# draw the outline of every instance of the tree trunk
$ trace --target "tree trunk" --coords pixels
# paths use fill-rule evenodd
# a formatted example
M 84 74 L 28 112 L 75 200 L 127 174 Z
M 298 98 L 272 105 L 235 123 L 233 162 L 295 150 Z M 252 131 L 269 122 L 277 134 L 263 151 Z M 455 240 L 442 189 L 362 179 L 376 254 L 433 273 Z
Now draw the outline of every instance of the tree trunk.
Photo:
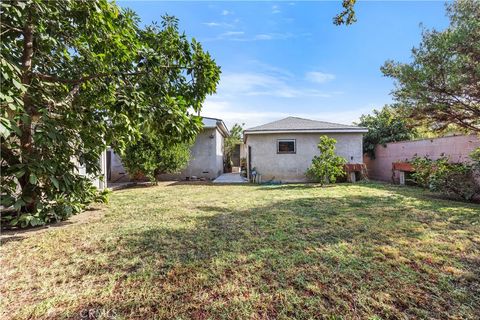
M 32 68 L 33 46 L 34 37 L 33 32 L 33 25 L 30 13 L 23 29 L 23 36 L 24 38 L 22 60 L 22 75 L 21 79 L 23 84 L 27 86 L 27 89 L 22 98 L 27 117 L 22 117 L 19 121 L 19 126 L 21 133 L 20 139 L 21 161 L 24 164 L 28 164 L 33 153 L 32 129 L 32 125 L 31 121 L 34 107 L 29 92 L 29 87 L 32 77 L 31 72 Z M 32 200 L 23 207 L 21 211 L 32 212 L 35 210 L 35 196 L 33 188 L 34 186 L 29 182 L 30 178 L 30 173 L 27 167 L 24 175 L 18 179 L 22 190 L 22 196 L 29 196 Z

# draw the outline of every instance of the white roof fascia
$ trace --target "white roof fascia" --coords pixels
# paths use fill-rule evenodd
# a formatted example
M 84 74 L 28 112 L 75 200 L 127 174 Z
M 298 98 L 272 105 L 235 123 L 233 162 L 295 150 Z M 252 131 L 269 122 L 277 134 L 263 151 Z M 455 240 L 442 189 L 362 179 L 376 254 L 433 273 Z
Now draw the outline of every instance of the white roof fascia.
M 351 129 L 320 129 L 316 130 L 312 129 L 302 130 L 272 130 L 250 131 L 246 130 L 245 129 L 244 134 L 248 135 L 249 134 L 263 134 L 284 133 L 364 133 L 368 132 L 368 129 L 357 129 L 353 128 Z

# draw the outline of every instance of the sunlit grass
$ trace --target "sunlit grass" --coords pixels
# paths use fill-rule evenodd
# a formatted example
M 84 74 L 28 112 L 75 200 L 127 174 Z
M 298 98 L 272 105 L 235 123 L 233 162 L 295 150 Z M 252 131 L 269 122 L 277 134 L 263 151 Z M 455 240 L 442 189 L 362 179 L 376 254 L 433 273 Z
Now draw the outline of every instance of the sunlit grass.
M 106 213 L 101 220 L 54 229 L 2 245 L 1 300 L 2 318 L 78 318 L 88 309 L 99 318 L 226 319 L 250 319 L 373 318 L 396 318 L 477 319 L 480 315 L 480 206 L 438 199 L 416 188 L 406 188 L 373 184 L 344 184 L 323 188 L 307 185 L 256 186 L 172 185 L 115 191 L 108 206 L 98 208 Z

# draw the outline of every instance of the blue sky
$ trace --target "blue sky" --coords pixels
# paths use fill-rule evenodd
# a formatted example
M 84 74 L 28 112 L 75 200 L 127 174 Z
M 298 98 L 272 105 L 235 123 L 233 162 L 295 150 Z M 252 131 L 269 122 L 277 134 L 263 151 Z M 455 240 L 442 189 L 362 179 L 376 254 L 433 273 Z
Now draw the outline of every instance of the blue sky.
M 348 124 L 358 119 L 360 115 L 391 102 L 390 92 L 394 85 L 391 79 L 383 77 L 379 67 L 388 59 L 404 62 L 410 61 L 412 47 L 418 46 L 421 36 L 421 22 L 425 28 L 445 29 L 448 25 L 443 1 L 426 1 L 422 2 L 362 1 L 356 5 L 358 23 L 347 27 L 333 25 L 332 19 L 341 9 L 340 1 L 260 2 L 191 2 L 119 1 L 119 5 L 133 9 L 140 17 L 144 25 L 159 20 L 164 13 L 177 16 L 180 20 L 180 29 L 200 41 L 221 67 L 222 73 L 217 93 L 206 100 L 201 115 L 222 118 L 230 128 L 236 121 L 249 127 L 279 119 L 289 115 Z

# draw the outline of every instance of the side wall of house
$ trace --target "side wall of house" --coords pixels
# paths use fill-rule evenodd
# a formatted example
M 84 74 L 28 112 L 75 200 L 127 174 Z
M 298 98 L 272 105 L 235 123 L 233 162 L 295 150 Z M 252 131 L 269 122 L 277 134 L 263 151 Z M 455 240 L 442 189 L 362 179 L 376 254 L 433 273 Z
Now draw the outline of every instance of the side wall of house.
M 72 160 L 75 164 L 77 167 L 77 171 L 80 175 L 88 177 L 91 181 L 92 183 L 97 189 L 102 190 L 106 188 L 108 186 L 106 185 L 107 179 L 107 150 L 104 150 L 100 155 L 99 159 L 98 159 L 100 166 L 100 175 L 97 177 L 89 176 L 86 171 L 87 168 L 85 166 L 81 166 L 76 160 Z
M 223 137 L 217 128 L 206 128 L 197 135 L 195 142 L 191 149 L 191 158 L 187 167 L 180 174 L 166 174 L 159 176 L 159 180 L 176 180 L 194 176 L 198 178 L 214 179 L 223 173 Z
M 194 144 L 191 149 L 191 157 L 189 163 L 186 168 L 179 173 L 175 174 L 163 174 L 158 177 L 159 180 L 174 180 L 185 179 L 188 177 L 196 176 L 198 178 L 214 179 L 223 173 L 224 142 L 224 138 L 218 129 L 214 128 L 205 128 L 197 136 Z M 120 157 L 111 150 L 111 173 L 110 182 L 123 182 L 130 181 L 128 174 L 121 161 Z
M 224 138 L 222 134 L 221 134 L 219 130 L 215 130 L 216 132 L 215 141 L 216 139 L 216 151 L 215 162 L 216 168 L 215 166 L 216 171 L 215 172 L 216 176 L 215 178 L 219 176 L 223 173 L 224 165 Z
M 109 151 L 111 155 L 110 158 L 110 177 L 109 182 L 126 182 L 130 181 L 130 178 L 126 169 L 123 165 L 121 158 L 118 154 L 117 155 L 111 147 L 108 151 Z
M 271 134 L 251 134 L 247 136 L 246 147 L 251 147 L 251 169 L 256 168 L 257 172 L 262 175 L 262 180 L 265 181 L 273 179 L 287 182 L 306 181 L 305 172 L 311 164 L 313 157 L 319 154 L 318 145 L 321 133 L 307 133 L 277 134 L 273 133 Z M 330 133 L 325 135 L 333 138 L 337 141 L 336 148 L 336 153 L 346 159 L 350 163 L 363 163 L 362 152 L 362 139 L 363 135 L 360 133 Z M 277 139 L 296 139 L 296 154 L 277 154 Z
M 392 167 L 392 163 L 397 162 L 405 162 L 410 160 L 416 156 L 421 157 L 427 156 L 433 160 L 445 156 L 449 157 L 451 162 L 465 162 L 469 160 L 469 154 L 476 148 L 480 147 L 480 139 L 474 135 L 468 136 L 455 136 L 439 138 L 389 143 L 385 146 L 377 145 L 375 151 L 375 159 L 373 160 L 366 156 L 364 160 L 367 165 L 369 178 L 375 180 L 392 182 L 392 177 L 395 181 L 398 178 L 393 176 Z

